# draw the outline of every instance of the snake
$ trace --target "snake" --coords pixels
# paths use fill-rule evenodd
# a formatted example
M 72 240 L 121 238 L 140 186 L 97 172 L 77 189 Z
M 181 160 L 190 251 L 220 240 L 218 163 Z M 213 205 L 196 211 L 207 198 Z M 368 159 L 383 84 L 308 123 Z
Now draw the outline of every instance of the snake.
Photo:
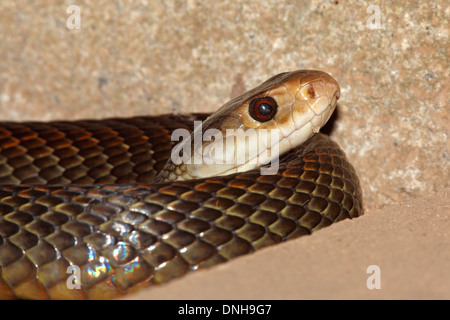
M 41 122 L 0 122 L 0 299 L 112 299 L 179 278 L 193 271 L 209 268 L 266 247 L 306 235 L 340 220 L 357 217 L 363 214 L 361 187 L 356 172 L 337 143 L 319 131 L 335 110 L 341 92 L 337 81 L 326 72 L 314 70 L 299 70 L 275 75 L 258 86 L 231 100 L 211 114 L 194 113 L 88 120 Z M 270 132 L 270 139 L 262 140 L 263 132 Z

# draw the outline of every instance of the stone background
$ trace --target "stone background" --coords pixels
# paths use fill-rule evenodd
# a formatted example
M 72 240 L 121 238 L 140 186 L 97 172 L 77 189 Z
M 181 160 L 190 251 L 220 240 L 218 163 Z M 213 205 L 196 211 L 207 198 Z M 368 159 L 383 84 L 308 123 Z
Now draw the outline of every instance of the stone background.
M 341 145 L 359 172 L 365 195 L 365 208 L 370 210 L 449 187 L 449 46 L 448 41 L 450 9 L 446 0 L 430 1 L 279 1 L 257 0 L 235 1 L 184 1 L 106 0 L 86 1 L 36 0 L 1 0 L 0 6 L 0 112 L 2 120 L 39 120 L 97 118 L 154 114 L 174 112 L 213 111 L 229 98 L 279 72 L 305 68 L 323 70 L 333 75 L 342 87 L 338 113 L 333 119 L 331 134 Z M 73 3 L 81 8 L 81 30 L 67 29 L 67 8 Z M 379 6 L 381 19 L 379 29 L 368 28 L 367 23 L 375 12 L 367 12 L 371 5 Z

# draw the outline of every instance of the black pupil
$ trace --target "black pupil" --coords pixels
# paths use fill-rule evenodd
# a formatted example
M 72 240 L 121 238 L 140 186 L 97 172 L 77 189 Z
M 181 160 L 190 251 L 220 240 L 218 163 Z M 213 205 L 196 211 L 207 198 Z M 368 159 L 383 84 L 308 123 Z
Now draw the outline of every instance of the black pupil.
M 261 103 L 258 107 L 258 111 L 261 115 L 265 116 L 269 115 L 272 111 L 273 109 L 271 105 L 265 102 L 263 103 Z

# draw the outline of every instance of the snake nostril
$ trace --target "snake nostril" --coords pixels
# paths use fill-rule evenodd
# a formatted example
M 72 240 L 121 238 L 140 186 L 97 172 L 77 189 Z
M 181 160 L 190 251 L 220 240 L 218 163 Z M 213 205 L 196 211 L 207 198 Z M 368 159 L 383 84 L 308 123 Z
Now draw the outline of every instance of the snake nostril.
M 314 99 L 315 98 L 315 94 L 316 94 L 313 86 L 310 84 L 308 87 L 308 91 L 307 91 L 311 99 Z

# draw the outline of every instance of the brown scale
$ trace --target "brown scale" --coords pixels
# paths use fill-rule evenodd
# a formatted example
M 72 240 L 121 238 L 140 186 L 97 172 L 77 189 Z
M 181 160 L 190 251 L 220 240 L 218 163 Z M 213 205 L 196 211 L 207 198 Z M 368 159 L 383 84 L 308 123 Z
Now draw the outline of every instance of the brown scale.
M 209 267 L 273 244 L 304 235 L 343 219 L 356 217 L 362 214 L 362 194 L 355 171 L 337 145 L 326 136 L 318 134 L 280 159 L 280 171 L 275 175 L 260 176 L 259 170 L 208 179 L 157 184 L 151 184 L 151 180 L 171 154 L 170 132 L 179 127 L 191 128 L 194 118 L 178 116 L 178 118 L 154 117 L 92 121 L 44 123 L 4 123 L 0 125 L 0 199 L 0 298 L 50 299 L 102 299 L 116 297 L 144 287 L 163 283 L 197 269 Z M 81 270 L 81 290 L 67 288 L 67 268 L 76 264 Z M 196 115 L 201 121 L 206 115 Z

